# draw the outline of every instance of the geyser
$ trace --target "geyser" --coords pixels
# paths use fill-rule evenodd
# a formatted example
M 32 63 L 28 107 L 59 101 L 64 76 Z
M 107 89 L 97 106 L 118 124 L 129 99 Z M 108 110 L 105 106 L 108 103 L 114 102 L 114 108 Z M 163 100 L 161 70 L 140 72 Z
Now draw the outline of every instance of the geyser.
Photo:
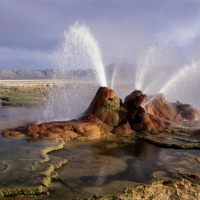
M 114 68 L 111 82 L 111 89 L 114 89 L 114 84 L 116 80 L 117 71 L 116 67 L 117 67 L 116 65 L 115 68 Z
M 146 79 L 149 78 L 149 77 L 154 69 L 155 68 L 159 66 L 159 58 L 160 58 L 158 46 L 154 44 L 155 45 L 150 46 L 148 50 L 141 55 L 137 63 L 136 73 L 135 88 L 138 90 L 144 89 L 144 84 Z
M 187 82 L 188 80 L 190 81 L 191 79 L 192 78 L 187 76 L 191 74 L 190 73 L 194 74 L 194 75 L 198 73 L 199 72 L 199 68 L 198 63 L 194 62 L 190 65 L 187 65 L 183 68 L 182 68 L 175 73 L 173 77 L 163 86 L 160 90 L 161 93 L 165 93 L 169 90 L 174 87 L 176 87 L 177 83 L 181 81 L 183 84 L 183 82 Z
M 87 81 L 87 86 L 83 81 L 79 79 L 77 74 L 77 79 L 73 76 L 68 73 L 68 75 L 66 78 L 66 72 L 71 70 L 72 74 L 74 69 L 94 68 L 97 81 L 100 86 L 107 86 L 106 77 L 104 67 L 102 61 L 100 50 L 96 41 L 93 35 L 87 26 L 76 23 L 70 27 L 68 31 L 64 33 L 64 42 L 60 45 L 58 49 L 55 53 L 57 63 L 60 73 L 54 77 L 55 81 L 55 87 L 50 89 L 49 98 L 45 105 L 43 116 L 37 121 L 67 120 L 74 118 L 86 109 L 88 103 L 92 97 L 92 92 L 96 90 L 97 84 L 94 84 L 94 81 L 91 81 L 91 76 L 85 74 L 84 77 Z M 79 83 L 75 82 L 78 80 Z M 83 101 L 87 100 L 87 102 Z
M 165 48 L 161 48 L 158 44 L 151 46 L 144 51 L 144 53 L 141 53 L 138 59 L 137 64 L 135 75 L 135 89 L 141 90 L 146 94 L 150 95 L 152 94 L 163 93 L 168 101 L 174 101 L 181 100 L 181 102 L 189 103 L 195 106 L 195 107 L 200 108 L 199 100 L 199 95 L 198 91 L 200 80 L 199 78 L 200 74 L 199 60 L 193 60 L 190 64 L 180 66 L 178 63 L 174 63 L 175 58 L 173 54 L 173 50 L 170 46 Z M 145 102 L 145 106 L 152 101 L 150 100 L 149 102 Z
M 79 68 L 83 68 L 85 64 L 85 66 L 90 67 L 90 66 L 95 69 L 97 79 L 101 87 L 102 86 L 107 86 L 107 84 L 105 72 L 104 67 L 101 56 L 100 50 L 98 46 L 98 44 L 92 33 L 90 32 L 89 28 L 84 25 L 80 25 L 76 22 L 74 25 L 69 28 L 68 32 L 64 33 L 65 40 L 63 44 L 61 45 L 57 55 L 58 55 L 58 58 L 59 68 L 63 70 L 70 69 Z

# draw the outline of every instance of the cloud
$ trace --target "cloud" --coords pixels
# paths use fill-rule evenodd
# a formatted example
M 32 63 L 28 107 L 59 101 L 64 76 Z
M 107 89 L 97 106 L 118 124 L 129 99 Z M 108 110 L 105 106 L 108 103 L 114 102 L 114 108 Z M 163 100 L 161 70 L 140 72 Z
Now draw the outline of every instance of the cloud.
M 53 54 L 51 53 L 43 52 L 39 50 L 34 50 L 15 48 L 0 48 L 0 63 L 4 63 L 3 64 L 1 67 L 1 69 L 10 69 L 23 68 L 32 69 L 36 67 L 37 65 L 37 69 L 42 69 L 51 68 L 52 66 Z M 21 65 L 18 64 L 21 63 Z
M 174 26 L 169 26 L 169 28 L 167 28 L 165 32 L 161 31 L 157 35 L 162 44 L 166 44 L 173 43 L 174 45 L 183 46 L 181 47 L 191 44 L 196 39 L 200 36 L 200 27 L 199 23 L 200 19 L 200 13 L 198 17 L 197 15 L 194 19 L 188 22 L 182 23 L 177 24 L 177 26 L 173 25 Z
M 197 51 L 199 42 L 200 32 L 199 22 L 200 20 L 200 2 L 197 0 L 192 1 L 184 0 L 171 0 L 167 1 L 161 0 L 134 0 L 136 1 L 129 0 L 125 1 L 117 0 L 94 0 L 67 0 L 69 1 L 62 0 L 58 1 L 54 0 L 49 1 L 41 0 L 36 2 L 33 0 L 2 0 L 0 3 L 0 47 L 11 49 L 23 49 L 24 51 L 33 52 L 37 49 L 41 52 L 52 52 L 56 50 L 58 45 L 64 41 L 64 31 L 68 30 L 69 26 L 78 21 L 88 26 L 97 40 L 100 47 L 101 53 L 105 64 L 115 61 L 122 61 L 135 62 L 141 52 L 156 42 L 166 47 L 170 44 L 174 45 L 174 51 L 180 62 L 185 62 L 186 57 L 188 61 L 197 56 Z M 22 59 L 18 59 L 13 65 L 17 67 L 17 63 L 22 67 Z M 4 65 L 1 60 L 0 68 Z M 10 60 L 6 62 L 12 64 Z

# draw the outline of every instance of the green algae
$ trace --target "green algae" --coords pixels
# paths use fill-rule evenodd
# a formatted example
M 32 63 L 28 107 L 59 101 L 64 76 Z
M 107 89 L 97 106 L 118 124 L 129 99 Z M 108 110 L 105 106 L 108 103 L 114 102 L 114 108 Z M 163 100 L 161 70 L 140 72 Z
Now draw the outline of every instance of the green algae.
M 37 195 L 45 192 L 46 190 L 47 192 L 47 188 L 45 186 L 39 185 L 39 186 L 30 188 L 28 187 L 22 188 L 18 188 L 8 189 L 0 190 L 0 198 L 2 198 L 8 196 L 23 195 Z
M 37 106 L 43 103 L 46 98 L 47 98 L 48 94 L 48 88 L 44 86 L 34 86 L 30 87 L 24 86 L 2 86 L 1 84 L 0 93 L 0 100 L 2 100 L 2 106 L 16 106 L 21 107 L 26 106 L 28 107 Z
M 48 189 L 51 185 L 52 179 L 57 177 L 56 169 L 67 163 L 67 160 L 62 158 L 56 158 L 52 156 L 48 157 L 47 153 L 58 150 L 62 149 L 65 143 L 61 140 L 48 140 L 40 141 L 28 142 L 24 139 L 20 138 L 13 138 L 15 139 L 7 138 L 0 138 L 1 151 L 0 152 L 2 170 L 0 170 L 0 198 L 8 196 L 23 195 L 37 195 L 43 193 L 48 193 Z
M 28 194 L 30 199 L 75 199 L 79 196 L 77 199 L 134 199 L 158 199 L 161 197 L 157 192 L 158 189 L 166 200 L 167 194 L 171 194 L 174 199 L 181 197 L 181 199 L 187 199 L 188 197 L 199 197 L 198 186 L 187 181 L 191 178 L 197 177 L 200 172 L 199 167 L 199 163 L 196 159 L 198 152 L 197 150 L 166 149 L 162 149 L 147 143 L 142 144 L 140 140 L 133 140 L 129 137 L 111 137 L 103 140 L 83 141 L 74 140 L 72 141 L 66 141 L 65 147 L 60 151 L 51 152 L 48 156 L 43 153 L 48 152 L 52 149 L 46 144 L 44 148 L 40 148 L 41 156 L 39 154 L 40 162 L 34 161 L 36 164 L 31 164 L 25 167 L 33 170 L 33 171 L 45 165 L 45 170 L 39 170 L 37 176 L 37 183 L 41 183 L 39 192 L 36 187 L 22 187 L 15 192 L 13 188 L 4 195 L 10 196 L 17 194 L 19 199 L 25 200 L 28 197 L 24 196 Z M 137 169 L 137 160 L 140 159 L 140 155 L 142 160 L 149 162 L 148 170 L 152 170 L 157 181 L 147 184 L 137 184 L 137 181 L 128 181 L 126 177 L 137 176 L 135 169 Z M 118 180 L 115 176 L 119 173 L 124 173 L 129 163 L 131 168 L 128 175 L 123 176 L 123 180 Z M 183 181 L 175 181 L 171 175 L 178 173 L 177 179 L 183 178 L 187 180 Z M 182 195 L 179 191 L 179 187 L 185 187 L 187 191 Z M 139 165 L 144 175 L 146 162 Z M 54 170 L 66 163 L 65 157 L 70 162 L 56 171 Z M 133 155 L 134 152 L 138 153 L 139 148 L 144 154 Z M 108 179 L 105 183 L 99 185 L 99 181 Z M 34 195 L 43 193 L 43 195 L 35 196 Z M 46 143 L 50 142 L 52 146 L 51 141 L 43 141 Z M 150 163 L 150 162 L 156 156 L 157 158 Z M 108 177 L 113 177 L 110 182 Z M 122 153 L 125 149 L 127 152 Z M 136 147 L 137 151 L 133 151 Z M 134 149 L 131 148 L 136 145 Z M 31 142 L 29 145 L 33 145 Z M 5 168 L 5 163 L 3 163 Z

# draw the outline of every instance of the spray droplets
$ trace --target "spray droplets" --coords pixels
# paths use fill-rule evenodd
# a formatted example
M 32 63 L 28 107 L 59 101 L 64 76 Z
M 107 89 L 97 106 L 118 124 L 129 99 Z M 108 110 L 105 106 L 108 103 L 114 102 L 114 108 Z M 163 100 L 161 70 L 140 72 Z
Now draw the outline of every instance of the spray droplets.
M 58 57 L 59 68 L 64 69 L 85 68 L 94 68 L 96 73 L 96 76 L 98 81 L 101 86 L 107 86 L 107 84 L 104 67 L 102 61 L 100 50 L 98 46 L 98 44 L 94 37 L 90 31 L 89 28 L 84 25 L 80 25 L 76 22 L 74 25 L 69 28 L 68 32 L 64 33 L 65 40 L 61 46 L 60 47 L 58 52 L 57 53 Z
M 153 68 L 158 67 L 159 63 L 159 62 L 158 58 L 160 57 L 159 52 L 159 48 L 158 50 L 157 44 L 153 44 L 155 45 L 150 46 L 148 50 L 144 53 L 146 54 L 141 55 L 139 61 L 137 63 L 136 75 L 135 88 L 138 90 L 140 90 L 144 88 L 144 84 L 146 79 L 147 79 L 147 75 L 149 77 L 150 74 L 153 69 Z

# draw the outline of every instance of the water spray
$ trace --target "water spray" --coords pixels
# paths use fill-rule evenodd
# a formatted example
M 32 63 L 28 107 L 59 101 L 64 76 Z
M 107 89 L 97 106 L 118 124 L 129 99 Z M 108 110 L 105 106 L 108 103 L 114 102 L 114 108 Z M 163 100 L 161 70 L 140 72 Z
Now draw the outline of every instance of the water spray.
M 91 67 L 96 70 L 95 71 L 96 76 L 98 83 L 99 81 L 100 86 L 107 86 L 107 84 L 105 72 L 104 67 L 101 56 L 100 50 L 97 42 L 93 35 L 90 31 L 89 28 L 84 25 L 80 25 L 77 21 L 75 24 L 70 27 L 68 31 L 64 33 L 65 40 L 63 44 L 61 45 L 59 50 L 58 53 L 58 58 L 59 68 L 64 69 L 68 68 L 66 69 L 82 68 L 84 64 L 87 67 Z
M 182 81 L 185 79 L 188 79 L 188 77 L 187 77 L 190 72 L 192 72 L 193 75 L 197 74 L 199 71 L 199 66 L 197 62 L 193 61 L 194 62 L 190 65 L 185 66 L 183 69 L 177 71 L 173 77 L 160 89 L 160 93 L 165 93 L 175 85 L 176 87 L 177 82 Z
M 116 66 L 113 71 L 113 73 L 111 83 L 111 89 L 114 89 L 114 83 L 116 78 L 117 72 Z

